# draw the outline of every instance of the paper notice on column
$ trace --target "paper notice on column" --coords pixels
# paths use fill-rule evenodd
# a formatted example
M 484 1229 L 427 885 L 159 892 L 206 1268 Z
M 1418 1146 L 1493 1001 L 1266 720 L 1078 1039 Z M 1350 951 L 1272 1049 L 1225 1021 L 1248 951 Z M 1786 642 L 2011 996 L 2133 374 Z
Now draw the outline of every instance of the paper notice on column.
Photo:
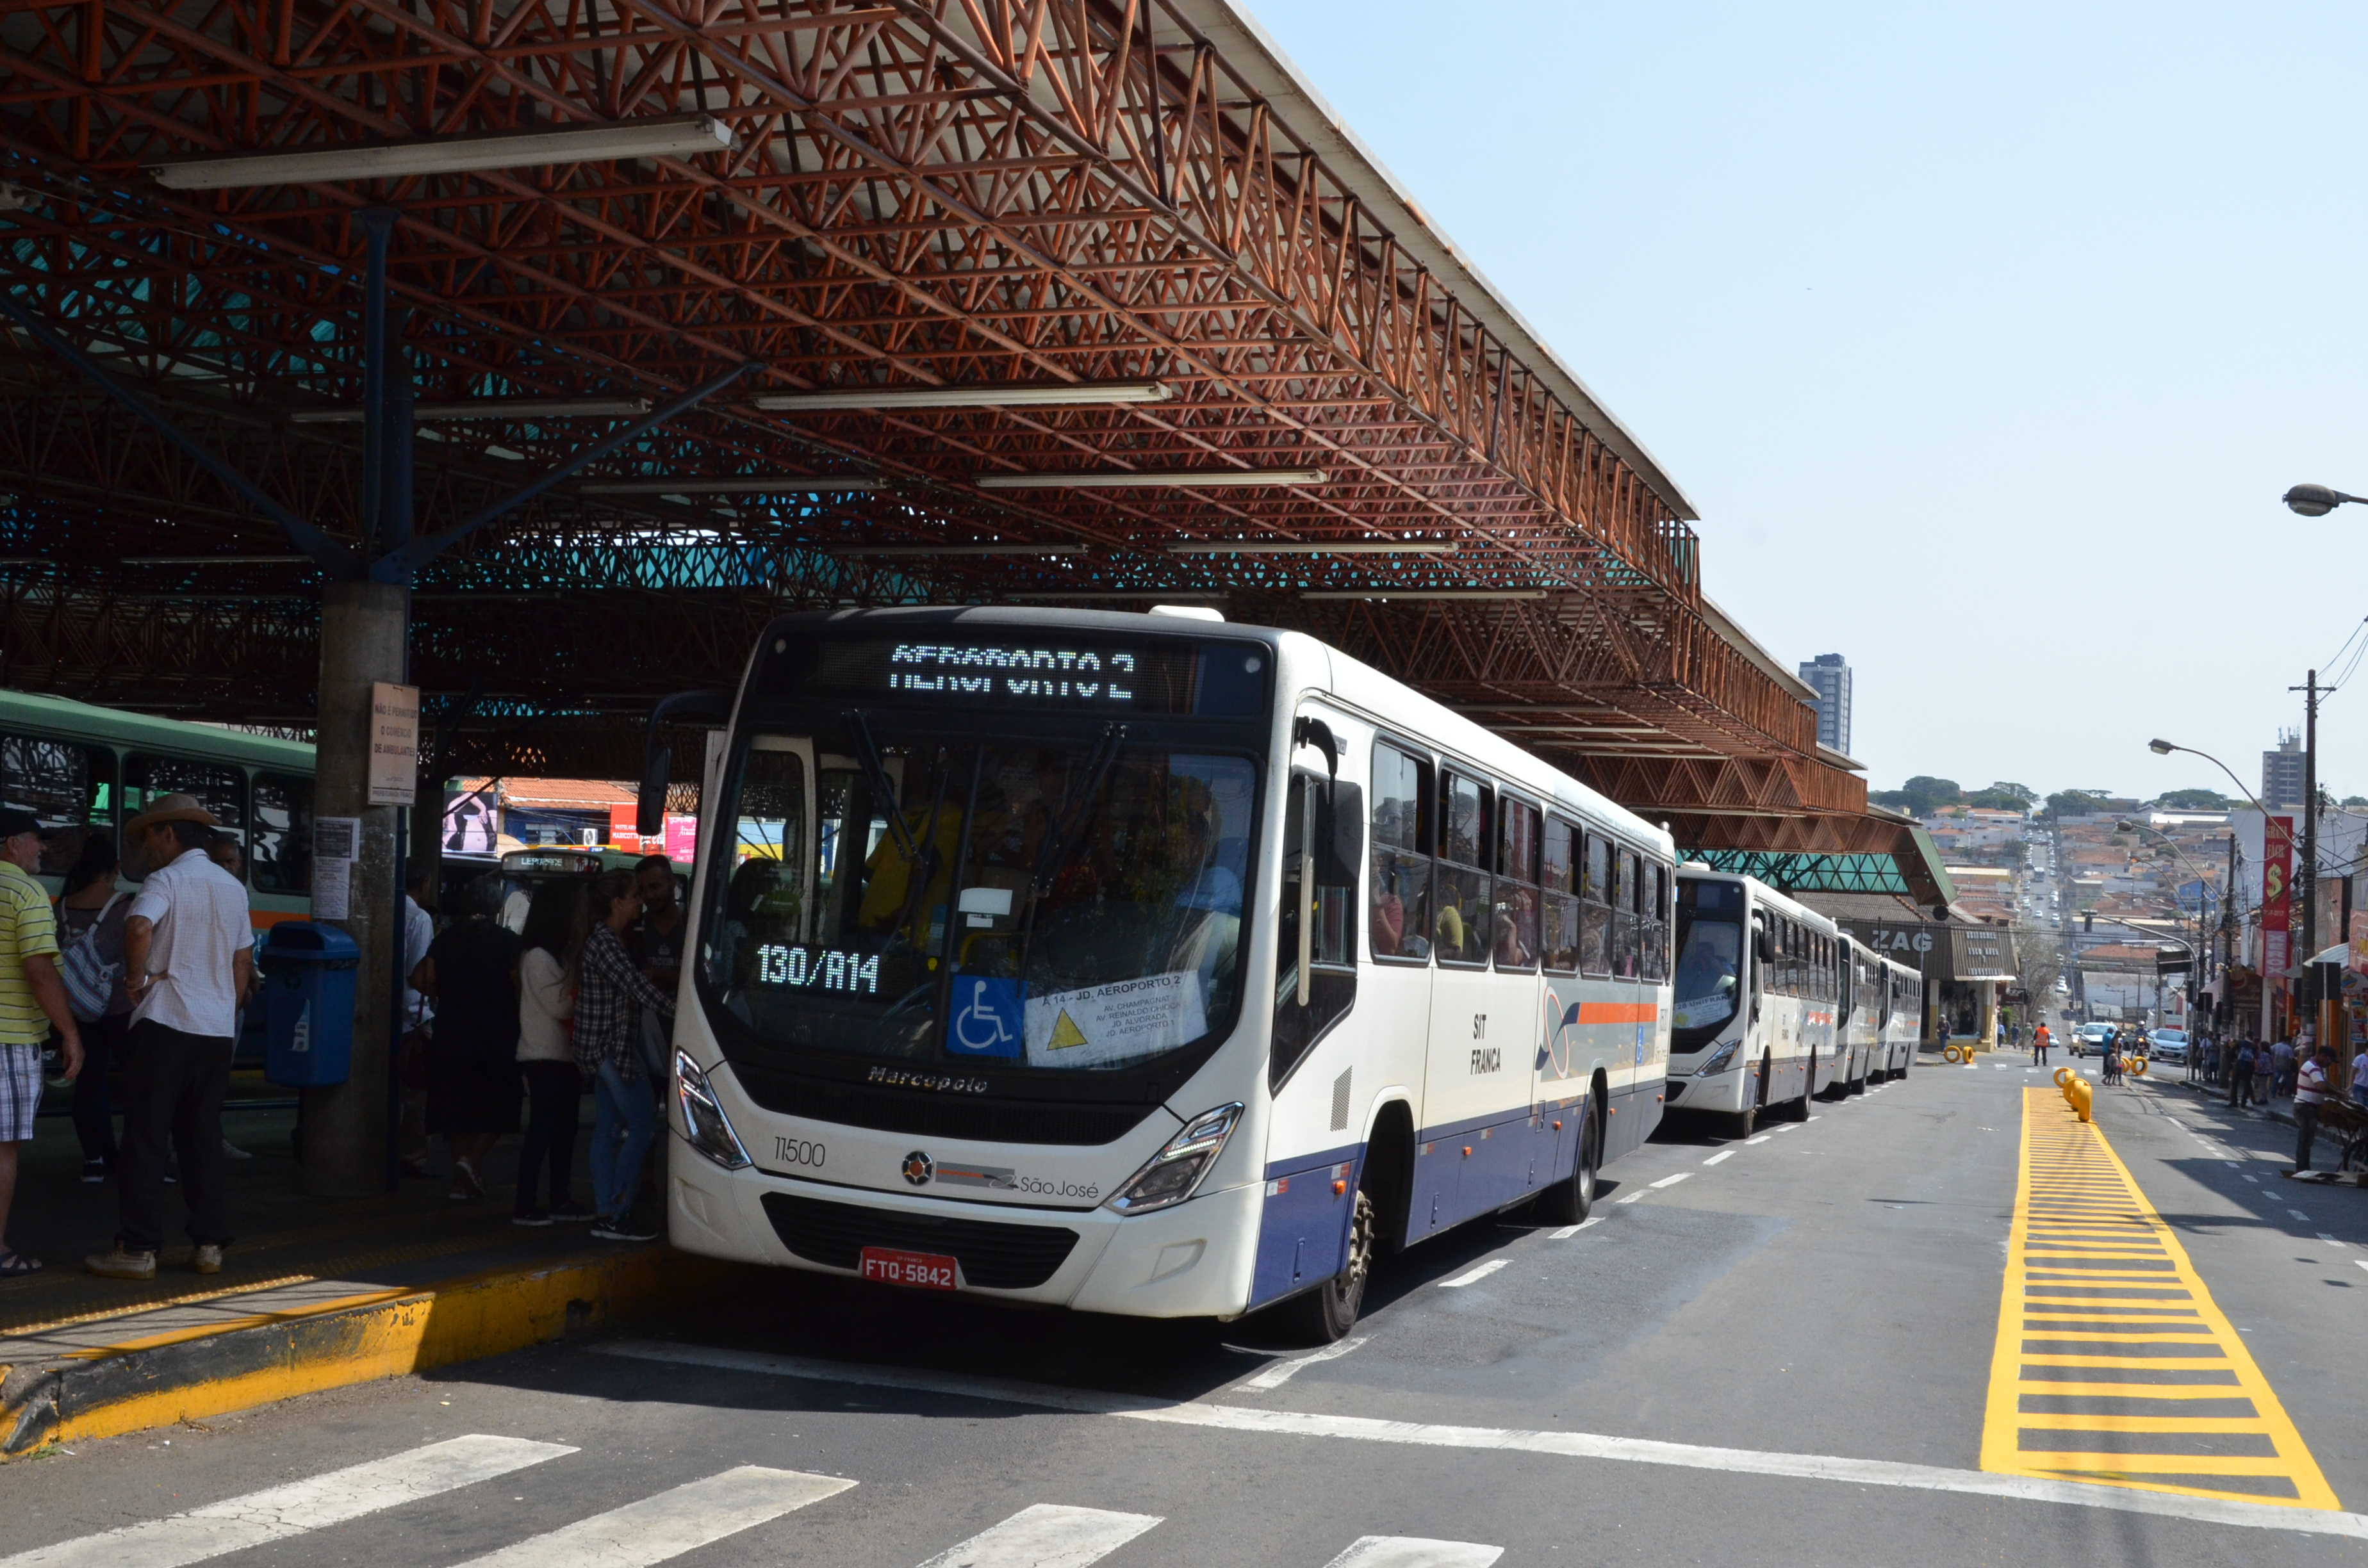
M 350 918 L 352 872 L 359 854 L 361 821 L 355 817 L 323 817 L 315 819 L 311 915 L 313 919 L 344 920 Z

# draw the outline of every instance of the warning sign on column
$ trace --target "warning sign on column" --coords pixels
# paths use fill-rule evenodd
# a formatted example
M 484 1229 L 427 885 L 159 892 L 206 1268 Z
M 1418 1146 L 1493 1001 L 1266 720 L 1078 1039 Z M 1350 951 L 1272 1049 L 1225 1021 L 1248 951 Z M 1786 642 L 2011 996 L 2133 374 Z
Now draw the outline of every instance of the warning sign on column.
M 1030 1066 L 1088 1067 L 1141 1058 L 1188 1044 L 1207 1031 L 1201 974 L 1188 970 L 1027 999 L 1025 1024 L 1026 1058 Z

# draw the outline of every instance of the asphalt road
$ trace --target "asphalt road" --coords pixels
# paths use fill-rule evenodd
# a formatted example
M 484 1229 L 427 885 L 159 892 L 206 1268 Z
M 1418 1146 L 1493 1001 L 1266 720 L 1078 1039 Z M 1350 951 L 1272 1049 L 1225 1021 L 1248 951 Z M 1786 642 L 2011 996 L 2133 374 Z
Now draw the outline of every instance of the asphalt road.
M 2364 1520 L 2079 1483 L 2021 1483 L 1979 1471 L 2026 1086 L 2043 1081 L 2013 1056 L 1968 1070 L 1936 1066 L 1746 1145 L 1679 1126 L 1614 1167 L 1596 1222 L 1572 1235 L 1508 1221 L 1471 1225 L 1387 1265 L 1349 1350 L 1315 1361 L 1243 1324 L 1154 1324 L 1026 1312 L 786 1273 L 745 1298 L 640 1337 L 579 1341 L 0 1467 L 0 1555 L 61 1546 L 42 1560 L 144 1568 L 166 1562 L 459 1564 L 497 1552 L 507 1568 L 643 1563 L 825 1563 L 853 1568 L 1185 1565 L 1647 1563 L 2305 1563 L 2362 1561 Z M 2283 1180 L 2293 1133 L 2171 1086 L 2105 1092 L 2098 1122 L 2251 1352 L 2341 1503 L 2368 1504 L 2368 1192 Z M 219 1506 L 273 1486 L 293 1488 L 256 1506 Z

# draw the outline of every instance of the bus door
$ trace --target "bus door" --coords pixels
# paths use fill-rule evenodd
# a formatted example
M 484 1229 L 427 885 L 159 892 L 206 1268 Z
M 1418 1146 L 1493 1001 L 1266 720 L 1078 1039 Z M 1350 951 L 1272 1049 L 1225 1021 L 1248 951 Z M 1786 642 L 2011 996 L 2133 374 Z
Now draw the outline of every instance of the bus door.
M 1363 1055 L 1357 1068 L 1373 1074 L 1372 1092 L 1395 1082 L 1413 1090 L 1417 1150 L 1405 1240 L 1416 1240 L 1434 1230 L 1432 1175 L 1437 1157 L 1421 1154 L 1420 1130 L 1429 1125 L 1424 1093 L 1434 975 L 1431 960 L 1433 866 L 1431 848 L 1436 819 L 1432 765 L 1428 756 L 1379 739 L 1373 744 L 1369 820 L 1371 848 L 1366 931 L 1372 964 L 1363 978 L 1357 1030 Z
M 1490 968 L 1496 936 L 1493 862 L 1494 798 L 1488 785 L 1447 767 L 1440 773 L 1439 844 L 1432 927 L 1435 960 L 1417 1161 L 1417 1221 L 1436 1215 L 1436 1225 L 1450 1224 L 1518 1197 L 1518 1190 L 1500 1192 L 1503 1164 L 1513 1151 L 1494 1146 L 1508 1133 L 1497 1125 L 1518 1110 L 1526 1116 L 1537 1006 L 1531 976 L 1497 976 Z

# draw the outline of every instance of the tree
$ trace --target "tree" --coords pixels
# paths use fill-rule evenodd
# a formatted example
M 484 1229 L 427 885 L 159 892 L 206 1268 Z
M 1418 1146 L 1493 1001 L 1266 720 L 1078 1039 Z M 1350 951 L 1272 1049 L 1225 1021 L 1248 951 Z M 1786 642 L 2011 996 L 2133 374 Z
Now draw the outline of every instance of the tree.
M 2019 985 L 2029 995 L 2033 1019 L 2044 1017 L 2054 1006 L 2053 988 L 2063 971 L 2063 937 L 2039 926 L 2025 925 L 2013 928 L 2013 943 Z
M 1916 776 L 1908 778 L 1899 791 L 1889 792 L 1897 801 L 1897 807 L 1918 818 L 1930 816 L 1941 807 L 1961 803 L 1964 800 L 1964 791 L 1955 781 L 1930 776 Z
M 2368 807 L 2368 797 L 2355 796 L 2344 798 L 2340 804 L 2345 807 Z
M 2209 789 L 2187 789 L 2165 792 L 2157 802 L 2165 808 L 2177 811 L 2220 811 L 2231 809 L 2237 803 Z
M 2026 786 L 2009 781 L 1998 781 L 1983 790 L 1975 793 L 1968 798 L 1967 804 L 1976 808 L 2021 812 L 2027 811 L 2040 800 L 2038 794 Z
M 2044 812 L 2050 816 L 2083 815 L 2105 812 L 2117 809 L 2113 798 L 2076 790 L 2054 792 L 2045 799 Z

